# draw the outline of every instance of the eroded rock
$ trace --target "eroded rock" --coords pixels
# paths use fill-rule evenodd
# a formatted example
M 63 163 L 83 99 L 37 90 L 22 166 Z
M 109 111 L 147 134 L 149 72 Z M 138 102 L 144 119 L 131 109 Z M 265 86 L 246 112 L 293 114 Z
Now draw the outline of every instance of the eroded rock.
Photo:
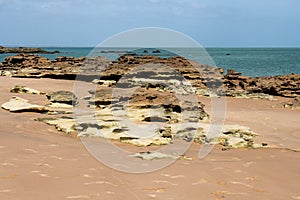
M 39 118 L 35 120 L 40 121 L 41 121 L 49 125 L 53 125 L 58 130 L 68 134 L 71 133 L 76 132 L 75 120 L 71 118 L 65 117 L 61 117 L 63 118 Z
M 28 100 L 23 99 L 19 97 L 12 97 L 12 99 L 10 99 L 10 101 L 3 104 L 2 103 L 2 108 L 11 112 L 33 112 L 44 113 L 49 111 L 49 109 L 44 106 L 32 104 L 28 102 Z
M 296 109 L 300 109 L 300 97 L 298 96 L 291 100 L 283 103 L 283 106 L 286 108 Z
M 138 86 L 148 88 L 154 88 L 159 91 L 164 92 L 166 89 L 173 92 L 174 88 L 182 94 L 189 91 L 185 89 L 190 85 L 197 89 L 220 89 L 221 93 L 229 96 L 240 97 L 256 97 L 261 98 L 263 94 L 274 96 L 293 97 L 299 96 L 300 92 L 300 74 L 291 74 L 282 76 L 260 77 L 252 77 L 242 76 L 241 73 L 230 70 L 224 76 L 222 68 L 213 67 L 185 59 L 181 57 L 160 58 L 156 56 L 122 56 L 116 61 L 111 62 L 102 57 L 88 58 L 59 57 L 52 61 L 37 55 L 27 54 L 19 54 L 19 55 L 7 57 L 1 65 L 1 75 L 20 77 L 29 77 L 42 78 L 40 77 L 63 79 L 75 79 L 87 81 L 93 81 L 98 84 L 110 87 L 114 85 L 118 85 L 124 87 L 129 87 Z M 199 91 L 198 94 L 210 95 L 219 93 L 209 91 L 209 93 Z M 131 77 L 129 81 L 122 82 L 126 76 L 125 80 Z M 94 80 L 101 77 L 101 80 Z M 185 81 L 188 85 L 183 84 Z M 143 81 L 147 79 L 148 82 Z
M 248 127 L 237 125 L 224 125 L 222 129 L 221 134 L 217 136 L 211 138 L 206 135 L 205 141 L 208 143 L 215 144 L 219 144 L 226 148 L 251 148 L 258 147 L 258 145 L 254 143 L 254 140 L 257 135 L 258 137 L 258 134 L 254 132 Z
M 73 93 L 69 91 L 55 91 L 57 92 L 53 92 L 46 95 L 48 99 L 49 100 L 54 103 L 62 103 L 72 105 L 76 105 L 77 103 L 77 98 L 74 93 Z
M 25 86 L 21 86 L 17 85 L 13 87 L 12 87 L 10 91 L 10 92 L 15 93 L 22 93 L 37 94 L 44 94 L 46 93 L 30 88 Z

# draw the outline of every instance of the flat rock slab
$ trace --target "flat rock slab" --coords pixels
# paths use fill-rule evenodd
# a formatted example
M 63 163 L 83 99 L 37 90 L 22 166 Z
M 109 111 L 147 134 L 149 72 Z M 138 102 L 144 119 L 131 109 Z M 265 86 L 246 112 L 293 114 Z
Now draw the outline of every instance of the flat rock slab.
M 12 99 L 10 99 L 10 101 L 3 104 L 2 103 L 2 108 L 11 112 L 37 112 L 41 113 L 50 111 L 46 107 L 39 105 L 32 104 L 28 102 L 28 100 L 23 99 L 19 97 L 12 97 Z
M 172 159 L 176 160 L 181 156 L 168 154 L 157 152 L 138 152 L 140 153 L 136 153 L 130 156 L 140 158 L 144 160 L 148 160 L 163 159 Z

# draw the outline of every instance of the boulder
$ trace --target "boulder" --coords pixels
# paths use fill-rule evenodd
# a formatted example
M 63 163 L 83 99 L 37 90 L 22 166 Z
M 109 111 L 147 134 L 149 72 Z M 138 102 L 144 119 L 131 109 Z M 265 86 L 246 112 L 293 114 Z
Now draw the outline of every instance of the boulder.
M 10 99 L 10 101 L 3 104 L 2 103 L 2 108 L 11 112 L 33 112 L 44 113 L 49 111 L 49 109 L 43 106 L 32 104 L 29 103 L 28 100 L 23 99 L 18 97 L 12 97 L 12 99 Z
M 54 103 L 62 103 L 72 105 L 76 105 L 77 103 L 77 97 L 72 92 L 68 91 L 55 91 L 57 92 L 53 92 L 46 95 L 48 99 L 49 100 Z
M 241 74 L 242 73 L 236 72 L 236 71 L 232 69 L 228 69 L 227 71 L 227 75 L 233 75 L 240 76 Z

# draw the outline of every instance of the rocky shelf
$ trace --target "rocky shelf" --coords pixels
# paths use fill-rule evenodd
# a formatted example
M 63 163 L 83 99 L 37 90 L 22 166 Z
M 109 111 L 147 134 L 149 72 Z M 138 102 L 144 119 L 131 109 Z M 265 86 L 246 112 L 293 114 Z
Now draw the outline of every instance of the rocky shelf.
M 57 130 L 67 134 L 76 135 L 81 138 L 88 137 L 102 137 L 137 146 L 167 145 L 179 140 L 187 142 L 194 142 L 202 144 L 220 144 L 224 149 L 233 148 L 260 148 L 268 145 L 255 143 L 255 137 L 258 135 L 247 127 L 236 125 L 224 125 L 219 135 L 212 136 L 208 134 L 210 125 L 208 122 L 209 116 L 204 109 L 204 105 L 199 102 L 198 106 L 197 119 L 189 115 L 192 109 L 188 103 L 185 107 L 181 105 L 183 109 L 176 109 L 176 103 L 170 92 L 160 94 L 152 89 L 146 91 L 138 91 L 132 98 L 130 102 L 125 105 L 116 107 L 112 104 L 106 104 L 111 100 L 111 96 L 100 94 L 101 98 L 105 100 L 98 104 L 98 106 L 92 108 L 94 112 L 74 116 L 73 109 L 84 101 L 89 101 L 91 106 L 95 100 L 96 93 L 92 93 L 90 98 L 80 99 L 81 103 L 71 91 L 60 91 L 52 92 L 47 94 L 37 90 L 23 86 L 14 86 L 10 91 L 16 94 L 23 93 L 47 96 L 49 104 L 45 105 L 41 105 L 33 104 L 26 100 L 19 97 L 13 97 L 7 102 L 2 104 L 2 108 L 11 112 L 19 113 L 24 112 L 31 112 L 42 113 L 47 116 L 35 119 L 50 125 L 55 126 Z M 148 96 L 156 97 L 154 102 L 149 100 Z M 160 126 L 149 126 L 149 124 L 156 125 L 160 124 Z M 136 131 L 143 130 L 143 133 Z
M 45 115 L 35 119 L 56 127 L 59 131 L 83 138 L 88 137 L 102 137 L 138 146 L 163 145 L 171 144 L 178 140 L 203 144 L 220 144 L 224 149 L 231 148 L 259 148 L 269 146 L 265 143 L 256 143 L 255 138 L 259 135 L 247 127 L 238 125 L 224 125 L 219 135 L 210 136 L 209 131 L 211 117 L 205 109 L 205 105 L 199 101 L 199 96 L 209 96 L 216 99 L 221 96 L 250 97 L 263 98 L 269 95 L 288 97 L 299 97 L 299 75 L 278 76 L 257 78 L 247 77 L 231 70 L 224 74 L 222 69 L 190 61 L 181 57 L 161 58 L 153 56 L 121 56 L 117 61 L 109 61 L 102 57 L 88 58 L 59 57 L 52 61 L 41 56 L 30 54 L 20 54 L 8 57 L 0 65 L 1 75 L 14 77 L 31 78 L 78 79 L 82 88 L 78 90 L 74 89 L 74 93 L 69 91 L 54 91 L 47 93 L 23 86 L 16 86 L 9 90 L 13 93 L 29 93 L 37 95 L 46 95 L 49 104 L 43 105 L 33 104 L 25 99 L 18 97 L 14 97 L 6 103 L 2 104 L 2 108 L 11 112 L 36 112 Z M 293 106 L 297 104 L 292 102 L 287 104 Z M 86 90 L 83 97 L 82 89 Z M 78 114 L 78 110 L 83 112 Z
M 35 53 L 48 54 L 52 54 L 59 53 L 59 51 L 58 50 L 54 51 L 47 51 L 40 48 L 32 47 L 6 47 L 0 46 L 0 54 L 17 53 Z
M 272 99 L 269 95 L 294 98 L 300 95 L 300 74 L 292 74 L 280 76 L 260 77 L 251 77 L 243 76 L 239 73 L 229 69 L 225 75 L 223 68 L 213 67 L 187 60 L 181 57 L 161 58 L 154 56 L 121 56 L 117 61 L 109 61 L 102 57 L 86 58 L 78 58 L 61 56 L 52 61 L 39 55 L 27 54 L 21 54 L 14 56 L 6 57 L 4 62 L 0 63 L 0 75 L 7 76 L 27 78 L 52 78 L 56 79 L 81 80 L 102 84 L 119 85 L 123 84 L 123 87 L 129 87 L 146 78 L 148 82 L 147 88 L 155 88 L 158 90 L 163 90 L 167 88 L 157 79 L 166 80 L 176 80 L 167 87 L 176 87 L 176 82 L 182 83 L 185 81 L 190 83 L 194 88 L 197 95 L 211 96 L 216 95 L 223 95 L 236 97 L 255 98 L 267 98 Z M 126 83 L 122 83 L 125 77 L 136 77 Z

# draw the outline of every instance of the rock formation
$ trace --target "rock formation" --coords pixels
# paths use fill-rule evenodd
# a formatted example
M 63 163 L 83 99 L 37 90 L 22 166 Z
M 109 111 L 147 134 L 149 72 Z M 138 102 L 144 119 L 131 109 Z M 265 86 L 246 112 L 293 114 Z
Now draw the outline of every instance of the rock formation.
M 16 77 L 20 77 L 78 79 L 89 82 L 96 89 L 89 91 L 89 96 L 80 97 L 75 93 L 67 91 L 56 91 L 46 94 L 50 104 L 44 106 L 34 105 L 23 99 L 14 98 L 9 102 L 2 105 L 3 108 L 12 112 L 23 111 L 45 112 L 52 117 L 40 118 L 38 120 L 54 126 L 60 131 L 70 134 L 75 134 L 79 137 L 103 137 L 138 146 L 161 145 L 167 145 L 179 140 L 204 144 L 221 144 L 224 149 L 231 148 L 253 148 L 263 146 L 255 143 L 256 134 L 247 127 L 232 125 L 225 125 L 221 131 L 220 135 L 211 136 L 209 133 L 210 117 L 205 110 L 205 106 L 197 100 L 200 94 L 218 97 L 223 94 L 231 96 L 250 95 L 262 93 L 289 96 L 298 95 L 299 80 L 297 75 L 290 75 L 286 87 L 278 87 L 285 83 L 282 77 L 262 78 L 255 78 L 245 77 L 231 70 L 226 75 L 222 75 L 222 69 L 196 63 L 180 57 L 162 58 L 151 56 L 136 57 L 132 56 L 121 56 L 117 61 L 109 61 L 101 57 L 91 58 L 85 58 L 59 57 L 53 61 L 36 55 L 21 54 L 16 56 L 7 57 L 1 66 L 2 75 L 8 75 Z M 41 92 L 22 86 L 15 86 L 10 92 L 43 94 Z M 263 81 L 273 81 L 276 93 L 271 93 L 272 89 L 264 89 L 270 86 Z M 73 109 L 82 109 L 86 111 L 79 115 L 71 116 Z
M 293 74 L 281 76 L 261 77 L 251 77 L 243 76 L 239 73 L 229 69 L 227 74 L 222 75 L 223 69 L 217 68 L 187 60 L 181 57 L 161 58 L 154 56 L 121 56 L 117 61 L 109 61 L 102 57 L 88 58 L 59 57 L 52 61 L 37 55 L 27 54 L 19 54 L 19 55 L 7 57 L 4 62 L 0 63 L 0 74 L 6 76 L 40 78 L 73 79 L 88 81 L 92 81 L 101 85 L 106 84 L 110 87 L 117 83 L 121 84 L 120 79 L 125 76 L 128 77 L 128 73 L 135 78 L 134 83 L 123 83 L 123 87 L 136 85 L 138 81 L 148 78 L 149 83 L 147 87 L 153 87 L 163 90 L 165 86 L 161 84 L 157 80 L 152 83 L 149 81 L 154 77 L 166 80 L 171 79 L 177 81 L 186 81 L 194 87 L 198 95 L 214 96 L 224 94 L 228 96 L 273 99 L 268 95 L 288 97 L 295 97 L 300 95 L 300 74 Z M 149 63 L 156 66 L 156 70 L 147 70 Z
M 234 72 L 233 70 L 229 70 L 227 74 L 224 77 L 224 84 L 227 89 L 227 94 L 235 94 L 242 93 L 251 94 L 260 93 L 277 96 L 290 97 L 295 97 L 300 95 L 300 74 L 293 74 L 281 76 L 259 77 L 255 77 L 255 78 L 243 76 L 239 73 Z
M 17 53 L 35 53 L 48 54 L 52 54 L 59 53 L 59 51 L 56 51 L 58 50 L 52 52 L 44 50 L 40 48 L 30 47 L 6 47 L 0 46 L 0 54 Z
M 300 97 L 298 96 L 293 99 L 283 103 L 283 106 L 286 108 L 296 109 L 300 109 Z
M 2 108 L 11 112 L 33 112 L 44 113 L 50 111 L 44 106 L 42 106 L 29 103 L 27 100 L 17 97 L 13 97 L 10 101 L 3 104 L 2 103 Z
M 76 105 L 77 101 L 77 98 L 72 92 L 68 91 L 55 91 L 57 92 L 52 92 L 46 95 L 49 101 L 51 101 L 53 103 L 60 103 L 72 105 Z
M 22 93 L 37 94 L 45 94 L 45 93 L 31 88 L 25 87 L 27 86 L 21 86 L 17 85 L 13 87 L 12 87 L 10 91 L 12 93 Z

